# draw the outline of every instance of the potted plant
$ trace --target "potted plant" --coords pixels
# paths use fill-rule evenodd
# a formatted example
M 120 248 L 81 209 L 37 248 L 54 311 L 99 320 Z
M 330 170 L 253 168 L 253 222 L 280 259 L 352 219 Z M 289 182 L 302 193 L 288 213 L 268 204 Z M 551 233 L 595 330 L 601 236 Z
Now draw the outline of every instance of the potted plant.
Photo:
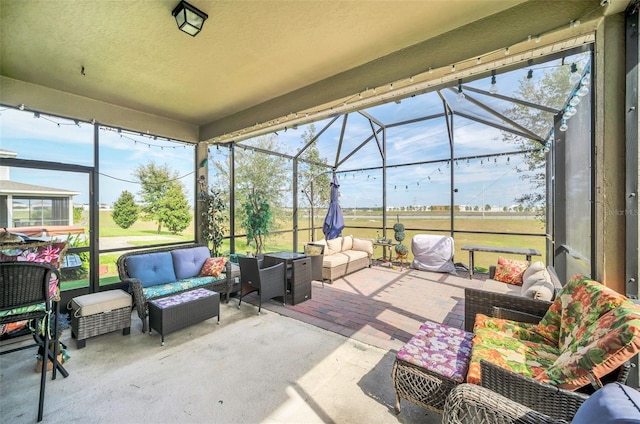
M 272 214 L 269 202 L 267 197 L 261 193 L 253 189 L 241 206 L 244 213 L 244 218 L 241 225 L 245 229 L 249 245 L 255 244 L 255 256 L 261 255 L 266 237 L 269 235 L 269 228 L 272 218 Z
M 399 222 L 393 225 L 394 233 L 394 239 L 399 243 L 395 246 L 395 250 L 398 259 L 402 261 L 407 258 L 408 252 L 408 247 L 402 243 L 406 236 L 404 232 L 405 228 L 403 224 Z
M 225 225 L 227 218 L 226 212 L 227 206 L 222 197 L 220 191 L 210 188 L 209 193 L 201 194 L 200 201 L 203 202 L 202 214 L 203 222 L 202 236 L 210 249 L 212 257 L 216 257 L 220 256 L 220 250 L 226 230 Z

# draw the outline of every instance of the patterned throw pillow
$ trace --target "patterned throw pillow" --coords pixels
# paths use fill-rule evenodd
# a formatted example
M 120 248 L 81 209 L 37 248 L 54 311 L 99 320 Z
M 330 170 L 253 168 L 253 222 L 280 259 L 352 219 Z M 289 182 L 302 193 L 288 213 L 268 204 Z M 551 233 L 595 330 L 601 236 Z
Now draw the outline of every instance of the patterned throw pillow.
M 506 259 L 506 258 L 499 257 L 495 272 L 494 280 L 510 284 L 519 285 L 523 285 L 523 274 L 530 265 L 528 261 Z
M 45 263 L 51 265 L 60 270 L 67 248 L 67 242 L 39 242 L 34 243 L 11 245 L 4 245 L 0 247 L 0 262 L 21 262 L 23 261 Z M 50 282 L 50 296 L 53 301 L 60 301 L 60 293 L 58 281 L 56 276 L 52 274 Z
M 218 257 L 214 258 L 207 258 L 199 274 L 200 277 L 209 276 L 218 277 L 222 272 L 225 268 L 226 258 L 222 257 Z

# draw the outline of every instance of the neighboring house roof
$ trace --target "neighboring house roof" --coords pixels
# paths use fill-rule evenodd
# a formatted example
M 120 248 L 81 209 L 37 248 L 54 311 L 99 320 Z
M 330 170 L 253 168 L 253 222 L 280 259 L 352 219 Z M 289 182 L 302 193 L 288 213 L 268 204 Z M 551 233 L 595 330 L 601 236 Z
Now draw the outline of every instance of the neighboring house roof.
M 5 158 L 13 158 L 17 156 L 17 153 L 15 152 L 0 148 L 0 157 Z
M 81 194 L 79 192 L 29 184 L 14 181 L 4 180 L 0 180 L 0 194 L 7 195 L 31 195 L 46 196 L 69 197 Z

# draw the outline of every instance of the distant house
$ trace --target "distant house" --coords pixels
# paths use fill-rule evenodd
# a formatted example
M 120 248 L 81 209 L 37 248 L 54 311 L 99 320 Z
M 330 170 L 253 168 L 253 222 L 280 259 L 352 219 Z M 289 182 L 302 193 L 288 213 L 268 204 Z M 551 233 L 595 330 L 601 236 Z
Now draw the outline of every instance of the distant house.
M 0 166 L 0 227 L 12 228 L 21 227 L 43 227 L 68 226 L 73 225 L 73 196 L 80 195 L 78 192 L 24 183 L 10 180 L 10 169 L 5 166 Z M 16 153 L 0 149 L 0 159 L 15 157 Z

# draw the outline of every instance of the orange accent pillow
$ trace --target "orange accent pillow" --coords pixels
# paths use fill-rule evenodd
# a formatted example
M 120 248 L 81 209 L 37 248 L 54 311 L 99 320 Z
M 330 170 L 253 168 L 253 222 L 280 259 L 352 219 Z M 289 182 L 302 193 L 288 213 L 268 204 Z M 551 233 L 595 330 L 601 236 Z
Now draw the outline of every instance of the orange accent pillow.
M 225 268 L 225 265 L 227 261 L 225 257 L 218 257 L 214 258 L 207 258 L 198 276 L 200 277 L 209 276 L 218 277 Z
M 510 284 L 519 285 L 523 285 L 523 274 L 531 264 L 527 261 L 507 259 L 499 256 L 495 272 L 494 280 Z

